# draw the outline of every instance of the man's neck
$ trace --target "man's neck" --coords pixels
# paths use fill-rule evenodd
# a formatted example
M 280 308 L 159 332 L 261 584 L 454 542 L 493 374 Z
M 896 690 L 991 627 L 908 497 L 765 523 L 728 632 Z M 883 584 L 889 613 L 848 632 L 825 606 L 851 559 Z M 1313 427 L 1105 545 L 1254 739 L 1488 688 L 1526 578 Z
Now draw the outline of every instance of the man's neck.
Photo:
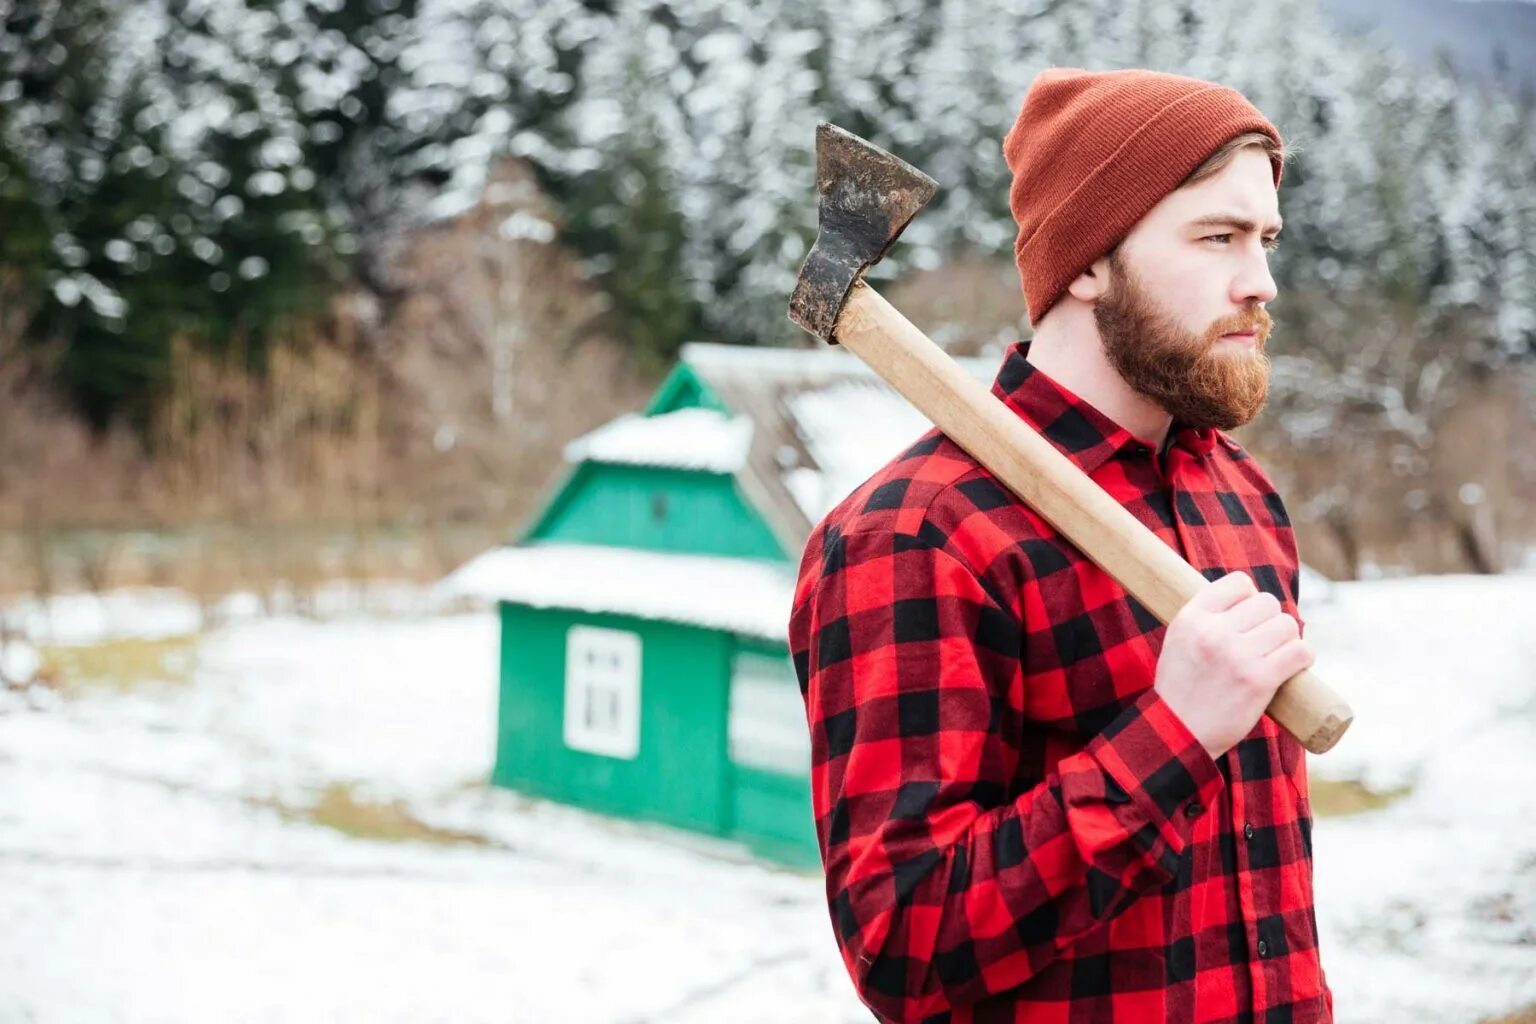
M 1061 309 L 1031 337 L 1028 362 L 1157 451 L 1161 451 L 1168 436 L 1172 418 L 1162 407 L 1131 388 L 1108 361 L 1090 310 L 1074 317 L 1075 310 Z

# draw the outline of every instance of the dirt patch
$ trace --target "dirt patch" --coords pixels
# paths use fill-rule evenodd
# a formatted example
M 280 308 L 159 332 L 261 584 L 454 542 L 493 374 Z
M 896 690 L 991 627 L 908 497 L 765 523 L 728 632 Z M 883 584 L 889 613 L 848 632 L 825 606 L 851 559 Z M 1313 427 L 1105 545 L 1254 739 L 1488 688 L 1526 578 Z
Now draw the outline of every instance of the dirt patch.
M 422 821 L 402 801 L 378 802 L 360 797 L 351 784 L 334 783 L 326 787 L 316 802 L 306 807 L 297 807 L 272 801 L 258 801 L 261 805 L 274 809 L 285 818 L 324 826 L 356 838 L 394 842 L 424 842 L 438 845 L 496 847 L 505 845 L 477 833 L 441 828 Z
M 43 674 L 67 695 L 73 690 L 100 687 L 128 690 L 147 685 L 182 684 L 190 680 L 196 668 L 198 636 L 189 635 L 160 638 L 124 638 L 94 644 L 40 646 L 39 652 L 44 665 Z
M 1354 780 L 1326 780 L 1313 778 L 1308 780 L 1310 804 L 1315 817 L 1339 817 L 1382 809 L 1410 794 L 1413 786 L 1407 785 L 1381 791 L 1373 790 Z

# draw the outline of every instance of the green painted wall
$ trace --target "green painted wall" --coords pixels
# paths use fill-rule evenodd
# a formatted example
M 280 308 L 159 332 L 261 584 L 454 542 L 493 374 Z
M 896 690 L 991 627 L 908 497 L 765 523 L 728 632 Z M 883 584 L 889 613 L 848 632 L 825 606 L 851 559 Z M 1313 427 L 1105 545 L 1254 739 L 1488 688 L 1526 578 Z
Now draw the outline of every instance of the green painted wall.
M 727 698 L 723 667 L 729 660 L 726 635 L 668 623 L 503 604 L 498 747 L 494 783 L 602 812 L 724 834 L 728 823 L 727 765 L 724 726 Z M 640 747 L 633 761 L 569 749 L 564 742 L 566 630 L 579 623 L 635 632 L 641 636 Z
M 727 681 L 735 652 L 744 649 L 788 660 L 787 648 L 706 629 L 626 617 L 532 608 L 503 602 L 500 607 L 502 629 L 501 670 L 495 784 L 607 814 L 668 824 L 740 841 L 762 856 L 797 867 L 820 867 L 809 798 L 809 775 L 788 774 L 730 762 L 727 728 L 730 696 Z M 628 760 L 569 748 L 564 741 L 567 631 L 578 624 L 628 631 L 640 636 L 640 738 L 636 757 Z
M 792 777 L 733 765 L 733 814 L 731 833 L 761 855 L 797 866 L 818 868 L 821 863 L 817 845 L 807 777 Z
M 524 539 L 528 540 L 605 545 L 664 552 L 703 554 L 788 561 L 789 556 L 755 510 L 740 495 L 732 476 L 653 467 L 584 463 Z
M 768 770 L 759 766 L 731 763 L 732 833 L 763 855 L 798 866 L 820 867 L 809 788 L 809 742 L 793 772 Z M 804 708 L 787 645 L 745 636 L 735 638 L 732 651 L 734 660 L 757 661 L 760 672 L 764 660 L 773 665 L 784 691 L 782 708 L 786 708 L 798 737 L 804 742 L 809 732 L 804 723 Z

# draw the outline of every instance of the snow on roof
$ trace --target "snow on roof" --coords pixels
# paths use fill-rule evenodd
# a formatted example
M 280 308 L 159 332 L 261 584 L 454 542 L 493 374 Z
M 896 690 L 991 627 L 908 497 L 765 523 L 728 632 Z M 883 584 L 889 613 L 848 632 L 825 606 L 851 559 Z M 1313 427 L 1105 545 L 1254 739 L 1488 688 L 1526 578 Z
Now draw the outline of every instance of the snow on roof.
M 572 464 L 585 460 L 690 469 L 722 473 L 735 473 L 744 465 L 753 435 L 753 423 L 749 417 L 731 415 L 707 408 L 687 408 L 653 416 L 626 414 L 567 444 L 564 450 L 565 459 Z
M 816 468 L 797 467 L 785 473 L 785 482 L 808 519 L 815 523 L 886 463 L 932 427 L 928 419 L 899 394 L 885 386 L 850 379 L 821 389 L 788 396 L 785 402 Z
M 541 608 L 556 608 L 629 615 L 652 620 L 678 622 L 777 640 L 784 639 L 793 598 L 794 574 L 792 567 L 753 560 L 648 551 L 615 547 L 550 543 L 497 548 L 479 555 L 447 577 L 439 586 L 444 593 L 519 603 Z
M 814 524 L 879 468 L 930 429 L 930 423 L 856 355 L 836 346 L 769 347 L 696 342 L 683 345 L 680 356 L 732 412 L 752 418 L 755 432 L 744 467 L 736 476 L 788 550 L 799 550 Z M 996 351 L 980 356 L 959 358 L 955 361 L 981 383 L 991 386 L 1005 352 Z
M 681 345 L 681 360 L 701 370 L 725 370 L 802 377 L 823 374 L 832 377 L 862 376 L 875 380 L 882 380 L 873 369 L 856 355 L 841 346 L 818 343 L 808 346 L 751 345 L 713 342 L 688 342 Z M 954 357 L 957 364 L 989 383 L 1003 354 L 1000 350 L 986 355 Z
M 877 377 L 874 370 L 852 353 L 840 347 L 822 344 L 812 347 L 764 346 L 703 342 L 688 342 L 681 347 L 680 356 L 682 360 L 700 369 L 763 372 L 771 374 L 803 373 L 809 370 L 820 370 L 837 376 L 854 375 Z

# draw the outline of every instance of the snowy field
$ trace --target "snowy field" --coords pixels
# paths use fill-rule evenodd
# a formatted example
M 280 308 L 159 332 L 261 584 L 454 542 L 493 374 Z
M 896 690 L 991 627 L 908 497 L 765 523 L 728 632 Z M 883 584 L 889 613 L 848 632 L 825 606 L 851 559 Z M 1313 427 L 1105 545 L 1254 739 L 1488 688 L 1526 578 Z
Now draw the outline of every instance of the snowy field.
M 393 612 L 316 621 L 257 617 L 236 603 L 225 626 L 199 632 L 195 609 L 173 592 L 143 592 L 7 610 L 79 676 L 106 660 L 128 677 L 0 698 L 0 1022 L 709 1022 L 866 1021 L 835 952 L 818 877 L 754 864 L 724 845 L 606 820 L 483 787 L 492 759 L 496 631 L 490 614 L 412 615 L 408 597 Z M 1374 809 L 1317 819 L 1316 878 L 1323 957 L 1341 1024 L 1475 1023 L 1536 1003 L 1536 745 L 1536 575 L 1491 578 L 1441 577 L 1349 584 L 1302 596 L 1320 673 L 1350 696 L 1359 720 L 1334 753 L 1309 760 L 1316 803 L 1340 779 L 1403 795 Z

